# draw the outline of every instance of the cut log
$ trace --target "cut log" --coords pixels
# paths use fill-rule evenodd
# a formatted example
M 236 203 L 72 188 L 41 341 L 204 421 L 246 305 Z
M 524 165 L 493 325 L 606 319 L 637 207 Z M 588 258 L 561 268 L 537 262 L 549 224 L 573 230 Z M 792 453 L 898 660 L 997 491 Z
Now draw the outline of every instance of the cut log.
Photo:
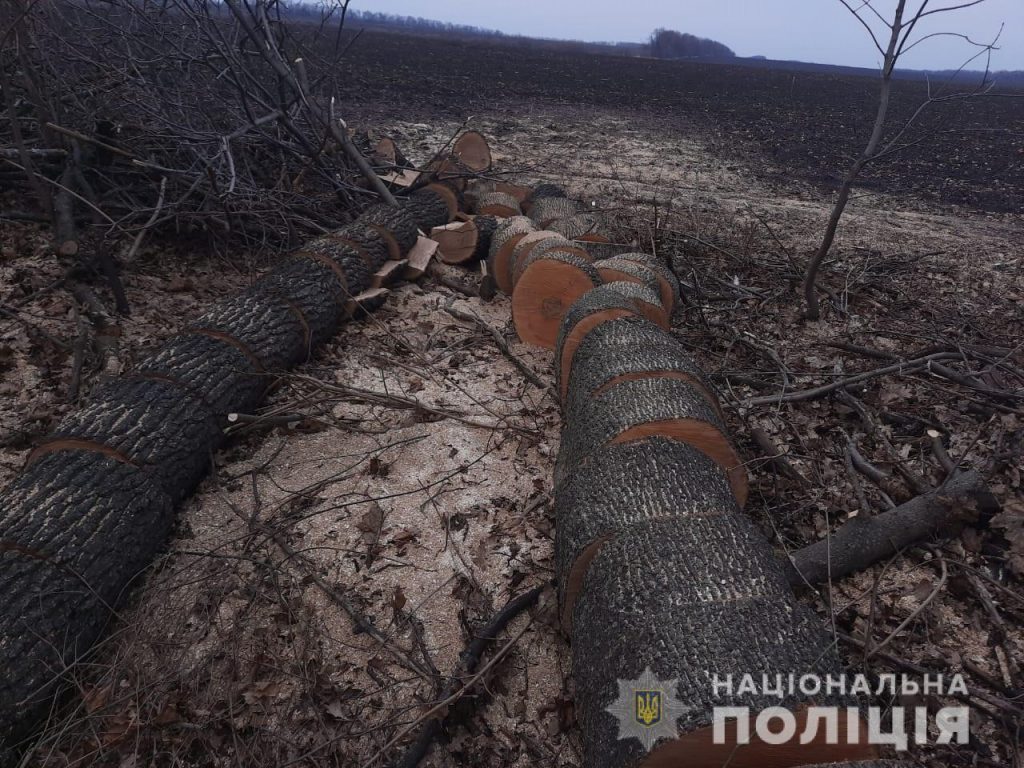
M 570 307 L 585 293 L 600 284 L 600 277 L 588 261 L 574 254 L 551 252 L 532 262 L 521 275 L 512 297 L 512 312 L 513 322 L 520 339 L 527 343 L 550 349 L 554 348 L 562 319 Z
M 687 382 L 698 390 L 724 423 L 724 417 L 715 388 L 705 373 L 689 356 L 680 343 L 668 333 L 642 318 L 628 317 L 604 323 L 591 331 L 577 347 L 567 381 L 563 396 L 563 412 L 573 413 L 575 403 L 597 397 L 609 388 L 625 381 L 647 378 L 672 378 Z
M 555 494 L 554 507 L 556 521 L 555 562 L 562 629 L 569 633 L 573 608 L 589 565 L 607 539 L 647 520 L 686 516 L 709 516 L 739 512 L 730 486 L 722 469 L 701 451 L 678 441 L 656 437 L 632 443 L 607 445 L 597 450 L 593 462 L 571 474 Z
M 358 221 L 329 234 L 350 243 L 361 250 L 369 260 L 369 265 L 372 271 L 379 269 L 384 262 L 392 258 L 392 240 L 379 230 Z
M 602 222 L 598 216 L 588 213 L 581 213 L 570 217 L 559 219 L 551 223 L 550 229 L 559 233 L 571 240 L 578 240 L 592 242 L 608 242 L 608 238 L 603 233 Z
M 595 266 L 601 275 L 602 281 L 606 283 L 620 281 L 633 283 L 645 286 L 659 296 L 659 303 L 664 304 L 660 299 L 661 295 L 661 285 L 655 272 L 644 265 L 631 261 L 612 258 L 595 262 Z M 665 306 L 666 311 L 670 312 L 671 306 Z
M 534 188 L 523 204 L 523 210 L 528 213 L 535 203 L 543 199 L 553 197 L 559 197 L 563 198 L 567 197 L 567 193 L 561 186 L 551 183 L 543 183 Z
M 453 221 L 459 210 L 459 200 L 455 192 L 451 187 L 438 183 L 433 183 L 414 192 L 404 201 L 404 206 L 407 212 L 411 215 L 420 231 L 429 232 L 433 227 L 443 225 Z
M 613 281 L 605 284 L 612 290 L 618 293 L 631 302 L 643 316 L 663 329 L 668 330 L 671 326 L 669 315 L 661 301 L 660 295 L 646 286 L 624 281 Z
M 212 309 L 191 323 L 189 330 L 200 332 L 212 332 L 231 339 L 252 358 L 258 361 L 263 370 L 269 372 L 281 370 L 305 359 L 307 333 L 292 307 L 277 297 L 248 294 L 242 294 L 221 301 Z M 351 260 L 365 270 L 362 260 L 355 256 Z M 348 271 L 346 262 L 343 266 Z
M 512 294 L 511 271 L 509 263 L 516 246 L 523 237 L 537 229 L 536 225 L 527 217 L 520 216 L 510 218 L 499 224 L 493 234 L 487 260 L 488 272 L 493 278 L 498 289 L 507 294 Z
M 269 381 L 260 375 L 259 366 L 238 349 L 225 341 L 198 334 L 183 334 L 171 338 L 158 348 L 156 352 L 141 362 L 129 375 L 141 378 L 164 378 L 177 383 L 191 394 L 204 402 L 219 419 L 236 412 L 250 413 L 260 401 Z
M 564 197 L 545 197 L 540 199 L 535 198 L 529 212 L 530 218 L 542 228 L 546 228 L 550 224 L 558 220 L 571 218 L 578 213 L 578 202 Z
M 333 271 L 323 263 L 307 259 L 298 259 L 289 262 L 261 277 L 249 290 L 255 295 L 276 296 L 286 301 L 301 314 L 307 330 L 307 347 L 304 358 L 309 358 L 313 348 L 321 344 L 334 335 L 343 317 L 343 308 L 347 295 L 345 290 L 339 283 Z
M 457 139 L 452 148 L 452 154 L 459 162 L 464 167 L 475 173 L 484 173 L 492 167 L 492 154 L 486 138 L 479 131 L 471 130 L 465 132 Z
M 514 287 L 530 264 L 550 253 L 555 252 L 572 255 L 590 263 L 590 256 L 586 250 L 577 246 L 562 236 L 549 231 L 544 231 L 543 235 L 531 241 L 534 236 L 542 233 L 531 233 L 518 244 L 511 259 L 513 292 Z
M 45 456 L 32 464 L 0 495 L 0 592 L 4 597 L 0 620 L 0 753 L 5 765 L 18 764 L 13 755 L 4 755 L 4 747 L 14 748 L 52 708 L 52 696 L 65 683 L 63 672 L 82 657 L 100 637 L 126 595 L 125 586 L 142 574 L 163 546 L 172 524 L 172 503 L 145 471 L 95 452 L 63 451 Z
M 471 261 L 479 261 L 485 259 L 489 252 L 492 239 L 501 220 L 496 217 L 483 215 L 474 217 L 473 221 L 477 230 L 477 236 L 476 247 L 471 257 Z
M 438 246 L 437 242 L 425 237 L 420 237 L 414 247 L 408 254 L 408 262 L 403 275 L 406 280 L 412 281 L 417 280 L 425 274 L 431 260 L 437 252 Z
M 743 507 L 747 498 L 748 488 L 746 471 L 728 437 L 728 431 L 716 412 L 700 392 L 689 383 L 675 379 L 660 378 L 624 381 L 588 401 L 575 403 L 573 412 L 566 414 L 566 424 L 562 434 L 562 442 L 555 468 L 555 485 L 560 486 L 570 472 L 584 465 L 598 448 L 609 443 L 624 443 L 656 435 L 679 440 L 701 450 L 727 471 L 738 503 Z
M 595 328 L 604 323 L 622 318 L 639 316 L 639 311 L 635 304 L 615 290 L 607 286 L 602 286 L 590 291 L 573 304 L 563 319 L 556 342 L 555 351 L 555 370 L 556 382 L 561 400 L 565 400 L 571 368 L 576 350 L 585 337 Z
M 189 495 L 206 471 L 213 453 L 222 442 L 223 434 L 220 421 L 202 401 L 174 383 L 152 378 L 120 378 L 103 385 L 86 408 L 65 417 L 31 454 L 29 463 L 60 450 L 70 440 L 76 445 L 96 444 L 108 455 L 118 455 L 149 474 L 155 482 L 174 503 Z
M 412 165 L 401 151 L 396 142 L 391 137 L 384 137 L 378 141 L 373 151 L 374 160 L 385 166 L 392 166 L 398 169 L 407 169 L 412 167 Z
M 641 264 L 654 272 L 659 280 L 662 303 L 668 310 L 670 314 L 680 297 L 680 288 L 678 280 L 672 270 L 666 266 L 660 258 L 649 254 L 641 253 L 626 253 L 611 257 L 617 261 L 629 261 Z
M 416 221 L 406 208 L 376 204 L 366 209 L 359 217 L 359 222 L 385 233 L 394 241 L 391 252 L 391 259 L 402 259 L 415 243 L 418 235 L 418 226 Z
M 478 197 L 476 214 L 488 215 L 505 218 L 522 215 L 519 201 L 510 195 L 502 192 L 492 192 Z
M 747 674 L 785 680 L 791 675 L 838 676 L 844 669 L 818 616 L 793 598 L 781 570 L 770 556 L 770 546 L 738 515 L 720 515 L 711 517 L 680 517 L 642 522 L 609 540 L 591 562 L 574 610 L 572 637 L 575 702 L 586 751 L 583 764 L 591 768 L 672 767 L 720 768 L 724 765 L 762 768 L 877 758 L 877 748 L 865 744 L 866 727 L 859 728 L 860 744 L 825 744 L 824 728 L 815 742 L 800 744 L 801 727 L 786 744 L 775 746 L 757 742 L 714 744 L 710 727 L 715 707 L 747 707 L 756 714 L 772 706 L 803 712 L 807 706 L 850 706 L 851 701 L 822 693 L 814 699 L 784 686 L 782 698 L 735 684 L 730 691 L 715 690 L 712 679 L 740 681 Z M 659 743 L 649 754 L 637 738 L 620 739 L 618 721 L 610 709 L 624 692 L 629 714 L 636 705 L 629 681 L 638 681 L 648 668 L 659 681 L 673 681 L 672 694 L 680 709 L 663 713 L 674 720 L 680 737 Z
M 443 263 L 454 264 L 464 263 L 471 260 L 477 248 L 478 230 L 474 221 L 470 219 L 453 222 L 439 227 L 434 227 L 430 232 L 430 238 L 438 243 L 438 257 Z

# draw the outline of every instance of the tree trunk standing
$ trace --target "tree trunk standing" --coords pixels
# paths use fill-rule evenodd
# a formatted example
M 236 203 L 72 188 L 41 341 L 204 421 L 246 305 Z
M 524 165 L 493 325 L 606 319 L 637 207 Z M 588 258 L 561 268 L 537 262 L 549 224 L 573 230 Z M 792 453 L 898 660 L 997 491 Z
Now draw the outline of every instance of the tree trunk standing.
M 888 45 L 884 55 L 878 109 L 869 141 L 861 155 L 853 164 L 844 179 L 827 225 L 821 244 L 808 266 L 803 285 L 806 307 L 805 317 L 810 320 L 820 319 L 820 310 L 815 290 L 817 275 L 832 246 L 839 222 L 845 210 L 854 183 L 865 166 L 874 158 L 884 130 L 891 94 L 891 81 L 897 58 L 901 32 L 903 28 L 902 21 L 906 0 L 900 0 L 896 9 Z

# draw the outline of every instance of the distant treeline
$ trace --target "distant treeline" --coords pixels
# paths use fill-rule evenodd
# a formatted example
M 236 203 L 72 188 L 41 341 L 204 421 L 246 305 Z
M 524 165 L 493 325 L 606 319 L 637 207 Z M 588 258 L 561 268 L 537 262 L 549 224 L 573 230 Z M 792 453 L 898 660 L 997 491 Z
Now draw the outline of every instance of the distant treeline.
M 649 54 L 655 58 L 674 59 L 692 58 L 707 59 L 725 59 L 734 58 L 735 54 L 730 48 L 723 44 L 713 40 L 698 37 L 691 34 L 660 28 L 651 35 L 648 45 Z

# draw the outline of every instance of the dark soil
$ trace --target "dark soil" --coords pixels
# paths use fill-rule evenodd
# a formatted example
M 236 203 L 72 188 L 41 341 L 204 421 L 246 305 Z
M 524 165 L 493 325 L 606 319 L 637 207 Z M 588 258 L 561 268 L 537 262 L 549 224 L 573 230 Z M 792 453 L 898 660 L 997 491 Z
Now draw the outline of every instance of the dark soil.
M 854 155 L 868 141 L 877 102 L 878 81 L 863 77 L 512 48 L 469 42 L 366 31 L 351 48 L 352 72 L 344 95 L 351 108 L 385 112 L 391 121 L 400 113 L 413 120 L 507 112 L 525 114 L 536 107 L 572 105 L 585 122 L 587 107 L 618 108 L 650 127 L 689 128 L 717 137 L 718 150 L 739 156 L 756 147 L 777 166 L 761 170 L 767 177 L 804 180 L 823 190 L 835 189 Z M 930 202 L 993 212 L 1024 211 L 1024 97 L 1024 93 L 1001 92 L 990 96 L 935 105 L 926 110 L 903 139 L 906 148 L 863 173 L 862 188 L 910 193 Z M 895 134 L 927 95 L 925 83 L 898 80 L 895 85 L 889 135 Z

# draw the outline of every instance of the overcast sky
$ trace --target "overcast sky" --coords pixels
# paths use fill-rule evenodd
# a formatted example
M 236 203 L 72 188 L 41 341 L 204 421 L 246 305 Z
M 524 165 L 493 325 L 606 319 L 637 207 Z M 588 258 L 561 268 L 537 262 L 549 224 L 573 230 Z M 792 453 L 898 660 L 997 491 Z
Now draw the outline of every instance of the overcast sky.
M 836 0 L 353 0 L 351 8 L 417 16 L 534 36 L 605 41 L 642 41 L 658 26 L 719 40 L 741 56 L 763 55 L 769 58 L 874 67 L 880 58 L 863 29 Z M 954 31 L 965 33 L 978 40 L 990 41 L 1005 22 L 999 50 L 993 56 L 993 69 L 1024 69 L 1024 0 L 987 0 L 979 5 L 948 14 L 937 14 L 922 22 L 921 29 L 924 33 Z M 927 41 L 908 54 L 903 65 L 909 68 L 945 69 L 958 67 L 970 54 L 966 43 L 948 38 L 937 38 Z M 895 7 L 895 0 L 875 0 L 874 6 L 882 11 Z M 965 0 L 932 0 L 929 7 L 942 8 Z M 920 0 L 909 0 L 908 7 L 917 8 Z

